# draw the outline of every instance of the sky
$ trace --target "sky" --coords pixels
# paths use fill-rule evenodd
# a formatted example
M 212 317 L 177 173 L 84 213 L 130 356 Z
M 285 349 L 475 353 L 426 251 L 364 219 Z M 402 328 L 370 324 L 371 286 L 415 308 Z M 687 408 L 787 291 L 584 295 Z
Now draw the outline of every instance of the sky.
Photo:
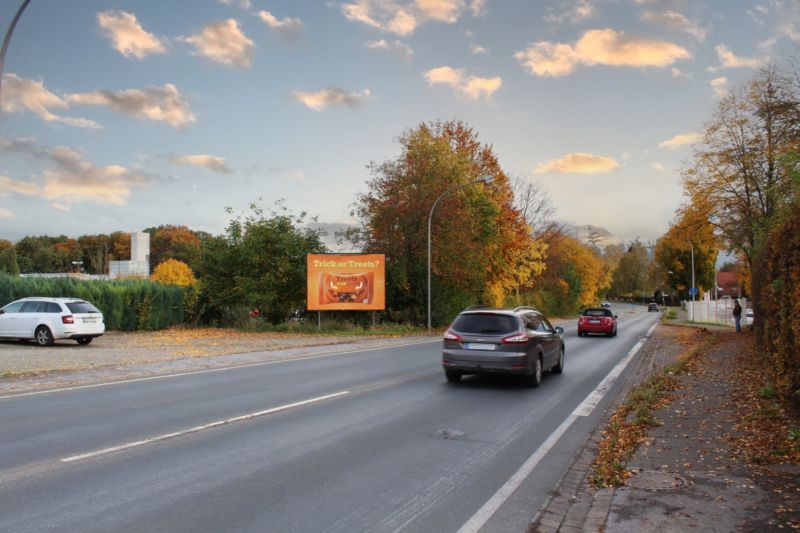
M 182 225 L 220 235 L 233 214 L 245 213 L 253 202 L 268 208 L 280 201 L 294 213 L 304 211 L 325 224 L 354 224 L 349 211 L 371 176 L 367 165 L 399 156 L 398 136 L 424 122 L 455 119 L 466 122 L 494 151 L 507 175 L 536 183 L 549 196 L 560 222 L 601 227 L 622 240 L 654 240 L 664 233 L 683 199 L 680 172 L 692 155 L 691 146 L 722 96 L 751 77 L 760 66 L 792 57 L 800 38 L 800 3 L 796 0 L 273 0 L 129 0 L 95 1 L 32 0 L 18 22 L 5 60 L 0 107 L 0 238 L 15 241 L 27 235 L 78 235 L 140 230 L 164 224 Z M 21 0 L 0 2 L 0 31 L 7 29 Z

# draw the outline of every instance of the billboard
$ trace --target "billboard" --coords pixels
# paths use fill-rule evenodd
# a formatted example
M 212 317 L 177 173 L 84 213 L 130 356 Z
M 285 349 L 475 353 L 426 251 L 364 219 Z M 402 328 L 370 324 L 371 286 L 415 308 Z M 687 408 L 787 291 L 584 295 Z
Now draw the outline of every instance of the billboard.
M 385 256 L 381 254 L 308 254 L 307 259 L 307 309 L 316 311 L 333 310 L 385 310 Z

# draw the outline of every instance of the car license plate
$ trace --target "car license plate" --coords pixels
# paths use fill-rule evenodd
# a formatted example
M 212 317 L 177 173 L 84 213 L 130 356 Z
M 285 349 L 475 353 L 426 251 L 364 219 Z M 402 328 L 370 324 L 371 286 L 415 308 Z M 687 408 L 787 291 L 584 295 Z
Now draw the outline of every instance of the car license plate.
M 475 350 L 495 350 L 496 345 L 487 343 L 466 343 L 465 346 L 466 349 Z
M 97 322 L 97 318 L 91 317 L 93 318 L 83 318 L 83 322 L 86 323 L 93 323 Z
M 595 324 L 599 324 L 600 322 L 600 320 L 596 320 L 597 319 L 593 320 L 590 320 L 590 323 Z

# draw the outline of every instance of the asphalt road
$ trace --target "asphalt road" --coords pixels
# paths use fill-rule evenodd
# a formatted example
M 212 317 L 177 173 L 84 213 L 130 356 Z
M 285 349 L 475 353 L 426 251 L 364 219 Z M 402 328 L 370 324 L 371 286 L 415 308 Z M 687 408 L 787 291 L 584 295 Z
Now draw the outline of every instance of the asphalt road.
M 441 342 L 412 342 L 404 346 L 85 388 L 0 397 L 0 531 L 387 531 L 522 531 L 566 470 L 622 380 L 596 388 L 643 337 L 659 316 L 628 305 L 614 310 L 622 317 L 617 338 L 577 338 L 575 324 L 567 324 L 565 373 L 549 376 L 534 390 L 511 378 L 464 378 L 460 384 L 446 384 L 440 365 Z

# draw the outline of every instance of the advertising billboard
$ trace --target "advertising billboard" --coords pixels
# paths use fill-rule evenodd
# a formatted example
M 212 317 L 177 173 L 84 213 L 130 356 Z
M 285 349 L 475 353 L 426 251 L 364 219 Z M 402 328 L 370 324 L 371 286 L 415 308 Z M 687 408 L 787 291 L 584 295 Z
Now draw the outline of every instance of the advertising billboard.
M 381 254 L 308 254 L 307 259 L 307 309 L 316 311 L 333 310 L 385 310 L 385 256 Z

